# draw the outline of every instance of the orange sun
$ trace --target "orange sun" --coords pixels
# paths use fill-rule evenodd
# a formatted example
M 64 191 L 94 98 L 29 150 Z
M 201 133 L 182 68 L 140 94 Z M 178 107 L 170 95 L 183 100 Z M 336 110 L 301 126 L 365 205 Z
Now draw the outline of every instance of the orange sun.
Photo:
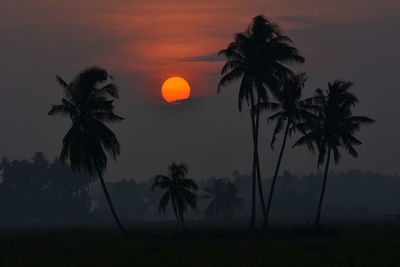
M 180 77 L 173 77 L 169 78 L 163 83 L 162 88 L 162 95 L 165 100 L 169 103 L 171 103 L 178 100 L 181 100 L 189 98 L 190 94 L 190 87 L 187 81 L 184 79 Z

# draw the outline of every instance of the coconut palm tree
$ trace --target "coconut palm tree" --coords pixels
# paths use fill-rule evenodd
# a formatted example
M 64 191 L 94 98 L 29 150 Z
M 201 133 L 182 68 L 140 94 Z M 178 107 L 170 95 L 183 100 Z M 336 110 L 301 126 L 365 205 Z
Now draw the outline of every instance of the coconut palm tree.
M 210 187 L 206 187 L 202 190 L 206 193 L 202 197 L 202 198 L 207 199 L 211 199 L 211 200 L 206 209 L 205 213 L 208 218 L 213 220 L 217 218 L 221 217 L 222 211 L 223 202 L 224 194 L 225 181 L 222 179 L 211 178 L 212 186 Z
M 239 111 L 242 111 L 242 103 L 245 99 L 250 107 L 250 112 L 252 128 L 253 146 L 252 194 L 252 202 L 250 226 L 253 230 L 255 221 L 255 202 L 256 180 L 257 179 L 260 198 L 264 219 L 264 225 L 266 225 L 266 213 L 261 184 L 261 176 L 259 163 L 258 146 L 260 107 L 262 103 L 268 101 L 267 92 L 267 88 L 274 90 L 282 79 L 292 72 L 284 64 L 292 63 L 304 63 L 304 58 L 300 56 L 298 50 L 291 45 L 291 39 L 283 35 L 279 27 L 262 16 L 258 16 L 254 18 L 246 31 L 235 35 L 234 41 L 230 43 L 226 49 L 220 51 L 219 53 L 225 56 L 227 60 L 221 71 L 222 78 L 219 83 L 217 92 L 219 93 L 223 87 L 234 81 L 241 79 L 238 101 Z
M 151 188 L 152 192 L 157 186 L 162 189 L 166 189 L 166 191 L 161 198 L 159 206 L 159 210 L 165 212 L 168 203 L 171 200 L 172 205 L 174 213 L 178 222 L 184 227 L 184 213 L 189 205 L 192 209 L 196 209 L 197 205 L 197 196 L 193 191 L 197 190 L 198 186 L 194 180 L 186 178 L 186 175 L 188 171 L 186 164 L 180 164 L 172 163 L 168 169 L 168 176 L 161 175 L 157 175 L 153 184 Z
M 302 93 L 306 80 L 307 80 L 306 73 L 298 73 L 287 77 L 286 79 L 282 81 L 281 88 L 273 92 L 274 96 L 278 101 L 278 103 L 265 103 L 262 105 L 262 109 L 273 110 L 280 110 L 267 118 L 268 123 L 276 121 L 276 124 L 271 142 L 271 146 L 272 150 L 276 141 L 276 136 L 285 128 L 284 136 L 274 174 L 271 184 L 267 205 L 266 216 L 266 222 L 268 226 L 270 212 L 275 186 L 288 136 L 290 136 L 295 130 L 295 125 L 302 120 L 306 120 L 314 116 L 310 109 L 312 102 L 312 98 L 309 98 L 301 100 Z
M 333 82 L 328 84 L 328 88 L 325 93 L 320 89 L 316 89 L 314 100 L 314 109 L 317 116 L 313 119 L 299 123 L 296 127 L 302 130 L 305 134 L 292 146 L 306 145 L 313 153 L 315 144 L 318 150 L 318 167 L 325 163 L 325 170 L 315 223 L 316 226 L 319 225 L 326 185 L 329 166 L 332 152 L 335 165 L 339 163 L 341 156 L 339 148 L 343 147 L 351 156 L 357 157 L 359 153 L 355 150 L 355 146 L 359 146 L 363 143 L 354 136 L 360 130 L 360 126 L 374 123 L 373 119 L 363 116 L 353 116 L 353 109 L 358 102 L 358 100 L 354 94 L 348 91 L 354 84 L 351 82 L 347 82 L 339 80 Z
M 64 97 L 59 105 L 53 105 L 48 115 L 52 116 L 59 115 L 63 115 L 69 118 L 72 123 L 71 127 L 63 138 L 63 144 L 60 156 L 61 161 L 65 163 L 69 160 L 70 166 L 74 172 L 83 172 L 91 175 L 96 173 L 100 182 L 113 216 L 120 230 L 124 233 L 125 231 L 115 211 L 104 181 L 103 175 L 107 166 L 107 154 L 115 160 L 120 152 L 120 145 L 115 135 L 106 125 L 106 123 L 118 122 L 124 119 L 115 114 L 113 101 L 119 97 L 117 86 L 111 82 L 112 78 L 105 69 L 98 67 L 90 67 L 78 74 L 70 83 L 66 83 L 60 76 L 56 76 L 57 81 L 64 91 Z
M 225 185 L 224 195 L 224 199 L 223 212 L 224 218 L 233 218 L 235 213 L 235 211 L 244 210 L 245 200 L 237 195 L 238 193 L 238 189 L 236 185 L 230 181 L 227 181 Z
M 238 190 L 235 184 L 227 179 L 221 179 L 211 178 L 212 187 L 205 187 L 203 190 L 206 194 L 201 197 L 203 198 L 211 200 L 206 209 L 206 216 L 210 219 L 225 218 L 223 219 L 233 218 L 234 216 L 235 210 L 240 210 L 244 208 L 244 199 L 237 196 Z

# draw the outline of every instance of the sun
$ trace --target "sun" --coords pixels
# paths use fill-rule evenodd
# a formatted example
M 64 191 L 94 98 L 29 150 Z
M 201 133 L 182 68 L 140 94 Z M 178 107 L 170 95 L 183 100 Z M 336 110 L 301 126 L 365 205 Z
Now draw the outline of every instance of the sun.
M 175 101 L 179 100 L 188 99 L 190 95 L 190 87 L 187 81 L 184 79 L 180 77 L 171 77 L 166 80 L 163 84 L 161 90 L 163 98 L 169 103 L 175 102 Z

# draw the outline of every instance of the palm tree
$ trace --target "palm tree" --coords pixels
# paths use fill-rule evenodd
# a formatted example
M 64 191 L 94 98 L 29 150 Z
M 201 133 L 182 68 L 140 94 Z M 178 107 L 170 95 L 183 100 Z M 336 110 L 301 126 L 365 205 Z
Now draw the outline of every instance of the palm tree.
M 227 179 L 221 179 L 211 178 L 212 187 L 205 187 L 203 190 L 206 194 L 201 197 L 203 198 L 211 200 L 206 209 L 206 216 L 210 219 L 224 218 L 226 219 L 234 217 L 235 210 L 240 210 L 244 208 L 244 199 L 237 196 L 238 190 L 235 184 Z
M 120 152 L 120 145 L 115 135 L 104 123 L 118 122 L 123 120 L 123 118 L 115 114 L 113 100 L 119 97 L 117 86 L 113 83 L 109 82 L 112 78 L 105 69 L 98 67 L 90 67 L 79 73 L 68 85 L 61 77 L 57 75 L 57 81 L 64 91 L 64 98 L 62 98 L 60 105 L 53 105 L 48 114 L 49 116 L 62 115 L 67 116 L 73 124 L 66 134 L 63 139 L 63 145 L 60 156 L 61 161 L 65 163 L 69 160 L 71 168 L 75 172 L 84 172 L 90 175 L 97 173 L 99 179 L 114 218 L 120 230 L 124 233 L 125 231 L 117 216 L 104 181 L 103 175 L 106 169 L 108 153 L 115 161 Z
M 276 136 L 281 132 L 284 127 L 285 121 L 286 123 L 285 130 L 281 147 L 273 178 L 271 184 L 266 213 L 266 222 L 268 226 L 269 220 L 270 210 L 277 178 L 288 136 L 295 131 L 295 125 L 302 120 L 305 120 L 313 116 L 310 110 L 310 106 L 312 102 L 312 98 L 301 100 L 302 90 L 307 79 L 306 73 L 300 73 L 293 75 L 291 75 L 282 81 L 281 88 L 273 92 L 279 103 L 265 103 L 262 105 L 262 109 L 273 110 L 280 110 L 267 118 L 267 122 L 277 121 L 271 142 L 271 148 L 273 149 L 276 140 Z
M 234 216 L 235 210 L 243 210 L 244 208 L 245 200 L 237 195 L 238 193 L 238 189 L 236 185 L 230 181 L 227 181 L 225 185 L 224 196 L 223 214 L 225 218 L 233 218 Z
M 171 200 L 173 208 L 174 213 L 178 222 L 184 227 L 184 213 L 189 205 L 192 209 L 196 209 L 197 203 L 197 196 L 193 192 L 193 190 L 197 190 L 198 186 L 194 180 L 186 178 L 186 175 L 188 171 L 186 164 L 180 164 L 172 163 L 168 169 L 168 176 L 161 175 L 157 175 L 153 184 L 151 188 L 152 192 L 156 187 L 160 187 L 162 189 L 168 189 L 163 195 L 160 201 L 159 210 L 165 212 L 167 204 Z
M 224 193 L 225 181 L 222 179 L 211 178 L 212 183 L 212 187 L 205 187 L 203 190 L 206 194 L 201 197 L 206 199 L 210 198 L 211 200 L 206 209 L 206 216 L 210 219 L 215 219 L 221 216 L 223 203 Z
M 266 213 L 261 184 L 261 176 L 259 162 L 258 145 L 260 109 L 261 104 L 268 101 L 267 94 L 267 88 L 274 90 L 282 79 L 292 71 L 283 64 L 292 63 L 304 63 L 304 58 L 300 56 L 298 50 L 291 45 L 291 40 L 289 37 L 282 35 L 279 27 L 262 16 L 258 16 L 254 18 L 246 31 L 241 33 L 237 33 L 233 42 L 229 44 L 227 48 L 218 52 L 225 56 L 227 60 L 221 71 L 222 78 L 219 83 L 217 92 L 219 93 L 224 86 L 241 78 L 238 101 L 239 111 L 242 111 L 242 103 L 245 99 L 250 107 L 250 113 L 252 126 L 253 148 L 252 192 L 252 206 L 251 213 L 250 228 L 253 229 L 255 221 L 255 204 L 256 176 L 257 178 L 260 198 L 264 219 L 264 225 L 266 225 Z
M 339 80 L 335 80 L 334 82 L 329 84 L 325 94 L 321 89 L 317 89 L 314 98 L 314 108 L 317 116 L 313 119 L 300 123 L 296 126 L 305 133 L 293 146 L 306 145 L 313 153 L 315 144 L 319 152 L 318 159 L 318 167 L 325 162 L 325 168 L 323 182 L 318 207 L 315 225 L 319 225 L 322 206 L 325 192 L 327 176 L 332 152 L 334 161 L 336 165 L 340 162 L 341 154 L 338 148 L 343 147 L 352 157 L 357 157 L 359 153 L 355 150 L 355 146 L 359 146 L 363 143 L 354 136 L 360 130 L 360 126 L 374 123 L 373 119 L 363 116 L 353 116 L 353 109 L 358 101 L 355 95 L 348 91 L 353 86 L 353 82 L 347 82 Z

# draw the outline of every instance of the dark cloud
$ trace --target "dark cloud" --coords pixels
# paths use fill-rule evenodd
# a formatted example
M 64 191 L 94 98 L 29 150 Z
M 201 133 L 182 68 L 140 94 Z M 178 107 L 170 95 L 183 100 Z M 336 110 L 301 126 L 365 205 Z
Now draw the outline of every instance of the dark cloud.
M 213 53 L 206 55 L 194 57 L 191 57 L 180 59 L 182 61 L 199 62 L 222 62 L 226 59 L 224 57 L 220 55 L 219 56 L 217 52 L 215 53 Z

